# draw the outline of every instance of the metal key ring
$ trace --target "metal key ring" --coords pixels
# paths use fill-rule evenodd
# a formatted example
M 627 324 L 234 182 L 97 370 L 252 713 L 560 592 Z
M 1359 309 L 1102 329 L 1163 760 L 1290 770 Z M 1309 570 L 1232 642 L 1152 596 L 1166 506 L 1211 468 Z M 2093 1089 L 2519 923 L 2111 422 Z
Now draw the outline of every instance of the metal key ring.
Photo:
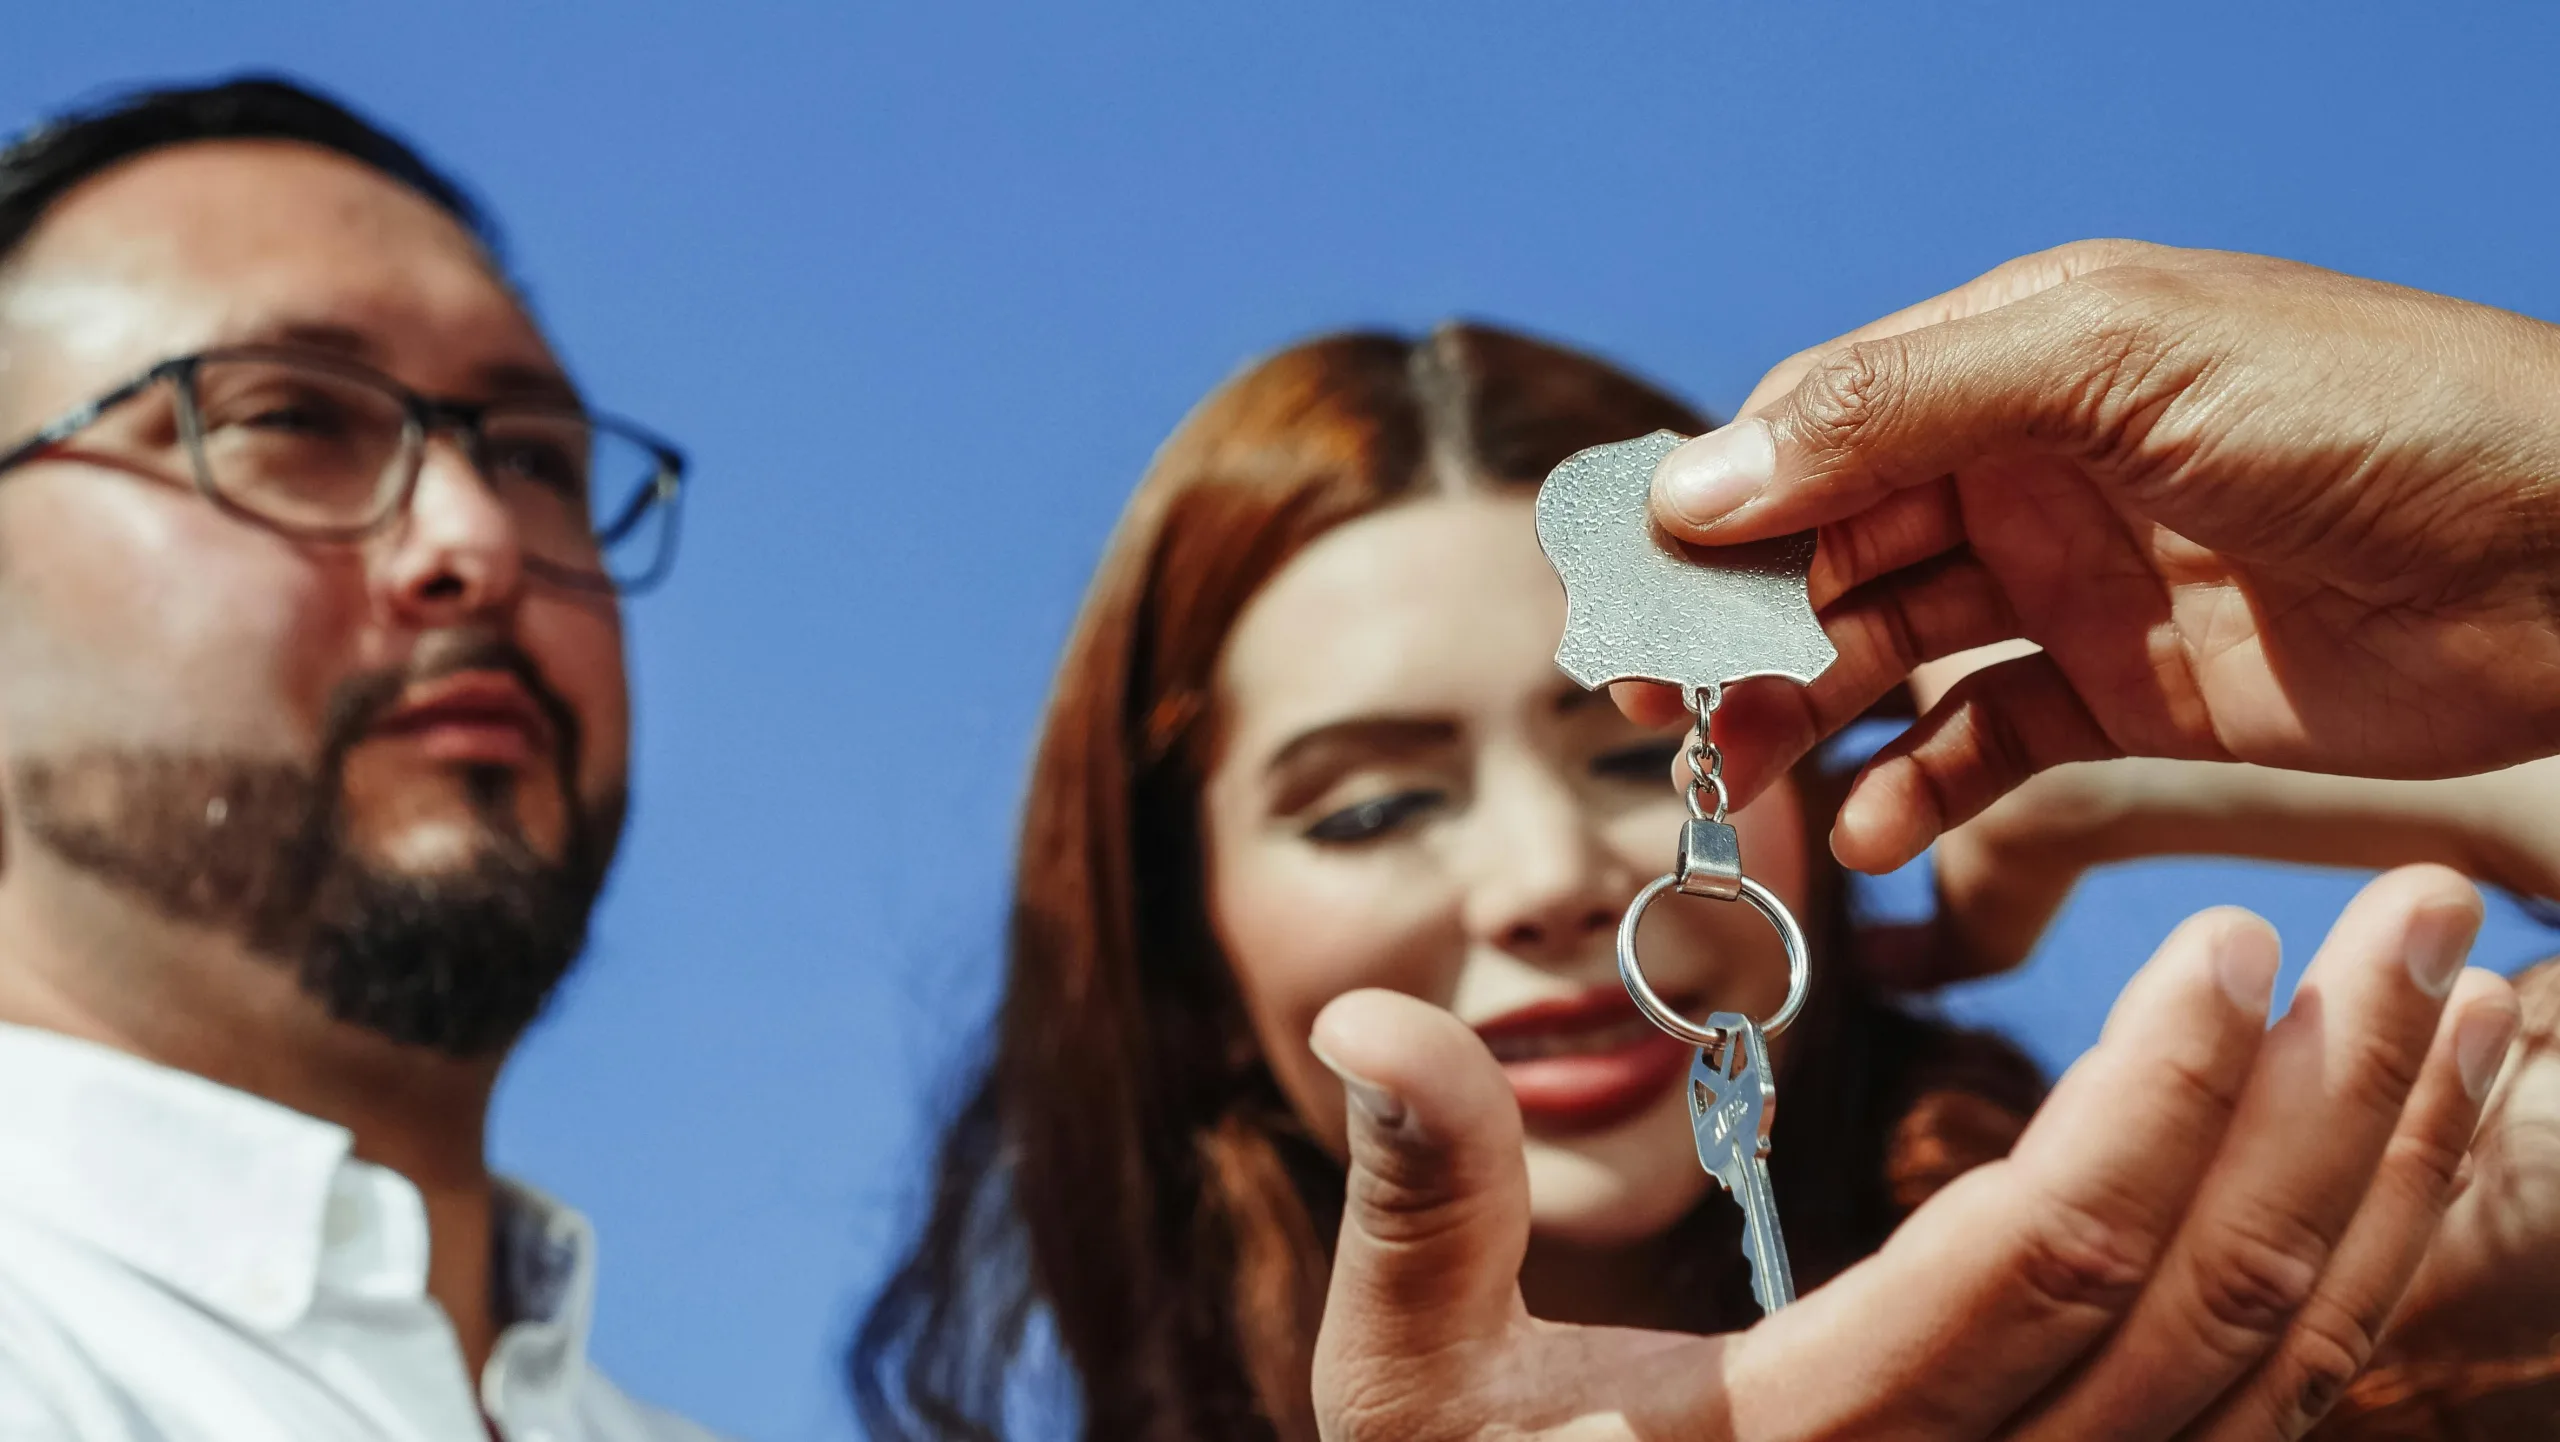
M 1617 953 L 1619 974 L 1640 1012 L 1658 1028 L 1683 1042 L 1713 1051 L 1721 1048 L 1727 1038 L 1725 1031 L 1697 1026 L 1664 1003 L 1645 979 L 1636 953 L 1636 935 L 1644 913 L 1661 894 L 1679 884 L 1680 874 L 1666 873 L 1640 891 L 1627 909 L 1618 931 Z M 1753 904 L 1775 929 L 1787 954 L 1789 986 L 1783 1005 L 1760 1027 L 1764 1037 L 1775 1037 L 1794 1021 L 1809 993 L 1809 956 L 1802 928 L 1783 902 L 1754 879 L 1739 878 L 1740 896 Z

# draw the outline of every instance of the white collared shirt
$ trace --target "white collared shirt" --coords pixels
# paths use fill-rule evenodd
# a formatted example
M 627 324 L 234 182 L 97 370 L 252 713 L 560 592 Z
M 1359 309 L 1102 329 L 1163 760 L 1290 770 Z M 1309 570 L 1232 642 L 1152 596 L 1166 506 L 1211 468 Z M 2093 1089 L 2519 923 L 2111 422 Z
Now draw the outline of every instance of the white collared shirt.
M 376 1439 L 382 1442 L 489 1442 L 484 1413 L 508 1442 L 703 1442 L 710 1433 L 627 1399 L 588 1363 L 586 1348 L 594 1291 L 594 1234 L 579 1214 L 518 1185 L 502 1183 L 495 1252 L 505 1326 L 475 1390 L 447 1316 L 427 1291 L 429 1233 L 421 1194 L 401 1175 L 352 1158 L 346 1130 L 194 1076 L 53 1033 L 0 1024 L 0 1441 L 161 1442 Z

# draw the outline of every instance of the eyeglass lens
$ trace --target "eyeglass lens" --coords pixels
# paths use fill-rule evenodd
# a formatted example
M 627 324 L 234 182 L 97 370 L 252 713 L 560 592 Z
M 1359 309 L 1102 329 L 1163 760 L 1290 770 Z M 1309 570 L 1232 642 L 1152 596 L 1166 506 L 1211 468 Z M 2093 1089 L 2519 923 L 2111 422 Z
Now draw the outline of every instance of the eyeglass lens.
M 423 446 L 400 395 L 356 374 L 283 360 L 207 357 L 192 372 L 198 458 L 206 485 L 228 503 L 288 531 L 351 536 L 381 522 L 403 494 Z M 657 452 L 636 438 L 569 412 L 495 410 L 484 418 L 474 465 L 510 515 L 526 555 L 552 568 L 625 582 L 652 573 L 662 556 L 666 508 L 655 505 L 624 527 L 642 493 L 656 486 L 662 464 Z M 599 538 L 598 524 L 616 528 L 612 536 Z

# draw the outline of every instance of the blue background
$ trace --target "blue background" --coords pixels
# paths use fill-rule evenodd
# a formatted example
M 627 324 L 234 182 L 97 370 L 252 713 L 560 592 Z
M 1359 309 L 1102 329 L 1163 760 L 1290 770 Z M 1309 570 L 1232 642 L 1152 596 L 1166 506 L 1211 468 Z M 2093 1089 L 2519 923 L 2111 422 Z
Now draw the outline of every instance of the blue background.
M 750 1438 L 845 1436 L 851 1425 L 833 1372 L 843 1333 L 915 1209 L 927 1115 L 947 1099 L 992 995 L 996 928 L 1029 728 L 1082 582 L 1130 483 L 1184 407 L 1246 356 L 1315 328 L 1476 314 L 1596 346 L 1726 411 L 1782 355 L 2033 248 L 2098 233 L 2274 252 L 2560 318 L 2552 85 L 2560 9 L 2402 5 L 1709 4 L 864 5 L 23 4 L 0 37 L 0 120 L 13 126 L 101 86 L 266 66 L 311 76 L 408 132 L 495 203 L 540 310 L 595 396 L 689 442 L 700 474 L 677 580 L 633 618 L 641 733 L 634 828 L 585 973 L 511 1073 L 497 1117 L 499 1159 L 589 1210 L 605 1238 L 598 1353 L 632 1389 Z M 2298 958 L 2354 886 L 2349 876 L 2154 862 L 2088 885 L 2033 968 L 1950 1003 L 2001 1019 L 2055 1063 L 2084 1046 L 2114 989 L 2176 915 L 2232 899 L 2277 917 Z M 2543 934 L 2500 907 L 2480 956 L 2506 966 L 2536 955 Z

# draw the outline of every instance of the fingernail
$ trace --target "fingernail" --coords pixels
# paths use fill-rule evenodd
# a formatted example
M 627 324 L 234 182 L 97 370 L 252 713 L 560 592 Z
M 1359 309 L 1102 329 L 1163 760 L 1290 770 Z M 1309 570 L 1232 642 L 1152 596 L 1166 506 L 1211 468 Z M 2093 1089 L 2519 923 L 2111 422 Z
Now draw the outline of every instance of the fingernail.
M 1832 839 L 1833 856 L 1849 869 L 1878 874 L 1913 861 L 1934 841 L 1937 833 L 1929 816 L 1914 814 L 1887 791 L 1879 771 L 1871 770 L 1856 780 L 1835 818 Z
M 2434 906 L 2421 911 L 2412 918 L 2405 940 L 2404 960 L 2413 983 L 2429 997 L 2440 998 L 2448 994 L 2461 970 L 2480 920 L 2477 908 Z
M 2214 963 L 2217 981 L 2231 1001 L 2244 1012 L 2264 1016 L 2271 1005 L 2272 991 L 2281 964 L 2280 950 L 2263 931 L 2252 930 L 2245 932 L 2235 929 L 2218 948 Z
M 1391 1130 L 1400 1126 L 1406 1115 L 1406 1108 L 1401 1098 L 1389 1089 L 1348 1070 L 1311 1042 L 1310 1047 L 1317 1059 L 1338 1077 L 1351 1101 L 1378 1127 Z
M 1725 517 L 1765 488 L 1774 477 L 1775 457 L 1773 429 L 1765 419 L 1743 419 L 1680 444 L 1658 464 L 1656 482 L 1668 507 L 1685 521 L 1702 526 Z
M 1874 794 L 1873 788 L 1854 784 L 1835 816 L 1835 837 L 1873 844 L 1874 838 L 1871 834 L 1884 825 L 1890 809 L 1881 798 Z
M 2485 1098 L 2495 1082 L 2520 1024 L 2520 1015 L 2511 1005 L 2477 1006 L 2458 1023 L 2455 1041 L 2457 1062 L 2466 1092 L 2475 1101 Z

